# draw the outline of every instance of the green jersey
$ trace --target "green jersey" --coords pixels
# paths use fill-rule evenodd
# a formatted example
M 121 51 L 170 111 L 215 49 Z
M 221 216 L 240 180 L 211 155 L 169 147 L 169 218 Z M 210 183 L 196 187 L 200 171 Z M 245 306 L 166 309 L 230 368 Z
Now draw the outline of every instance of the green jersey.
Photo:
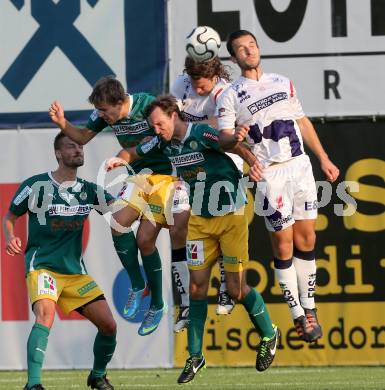
M 178 174 L 189 186 L 189 200 L 193 214 L 209 217 L 228 214 L 242 207 L 245 203 L 245 191 L 239 171 L 231 158 L 221 151 L 218 143 L 219 135 L 218 131 L 206 124 L 193 124 L 189 123 L 185 138 L 180 142 L 163 142 L 158 138 L 154 138 L 146 143 L 137 146 L 136 150 L 139 156 L 149 155 L 156 150 L 160 150 L 170 159 Z
M 101 208 L 114 198 L 95 184 L 79 178 L 75 182 L 69 183 L 71 187 L 65 187 L 56 182 L 50 173 L 43 173 L 27 179 L 19 187 L 8 209 L 19 217 L 28 211 L 28 240 L 25 252 L 25 258 L 26 272 L 30 272 L 36 269 L 45 269 L 64 274 L 87 274 L 82 255 L 82 236 L 84 224 L 91 210 Z
M 123 148 L 129 148 L 137 145 L 146 137 L 155 135 L 154 129 L 150 127 L 144 115 L 144 108 L 156 98 L 148 93 L 136 93 L 138 94 L 128 95 L 131 107 L 128 116 L 110 125 L 104 120 L 98 116 L 98 110 L 94 110 L 89 119 L 86 127 L 91 130 L 98 133 L 108 127 L 112 128 L 116 136 L 118 141 Z M 152 173 L 171 175 L 172 171 L 172 167 L 169 160 L 160 152 L 151 154 L 151 158 L 135 161 L 129 165 L 135 173 L 139 173 L 143 168 L 151 169 Z

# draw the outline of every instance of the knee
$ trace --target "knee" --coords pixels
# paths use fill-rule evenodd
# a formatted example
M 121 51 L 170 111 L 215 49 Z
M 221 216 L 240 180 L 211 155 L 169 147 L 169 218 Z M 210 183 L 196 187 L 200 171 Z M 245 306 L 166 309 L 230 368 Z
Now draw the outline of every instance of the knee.
M 205 299 L 207 294 L 205 286 L 202 284 L 201 284 L 191 281 L 191 278 L 190 280 L 190 297 L 193 299 Z
M 306 232 L 305 234 L 297 235 L 295 238 L 295 245 L 297 249 L 304 251 L 309 251 L 314 249 L 316 240 L 316 235 L 314 231 L 309 231 L 311 232 Z
M 288 259 L 292 257 L 293 248 L 293 244 L 292 241 L 280 241 L 276 243 L 275 248 L 275 256 L 281 259 Z
M 172 225 L 174 226 L 170 226 L 169 230 L 170 238 L 172 242 L 174 245 L 176 244 L 180 246 L 185 245 L 187 234 L 187 225 L 185 226 L 180 226 Z
M 116 335 L 117 331 L 117 325 L 114 319 L 111 317 L 109 320 L 99 326 L 98 328 L 101 333 L 107 336 L 112 336 Z
M 241 286 L 230 285 L 230 287 L 228 284 L 228 292 L 232 299 L 239 301 L 243 299 L 243 294 Z
M 142 254 L 147 255 L 152 253 L 155 249 L 155 240 L 151 239 L 153 238 L 145 235 L 140 235 L 138 236 L 137 237 L 137 243 L 138 247 Z

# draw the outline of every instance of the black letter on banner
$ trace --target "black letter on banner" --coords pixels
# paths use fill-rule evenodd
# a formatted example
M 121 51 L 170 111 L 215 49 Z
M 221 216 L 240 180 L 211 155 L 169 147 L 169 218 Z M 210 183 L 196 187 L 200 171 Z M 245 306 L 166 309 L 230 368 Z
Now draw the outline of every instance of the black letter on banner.
M 371 0 L 371 16 L 372 32 L 372 36 L 380 36 L 385 35 L 385 26 L 384 22 L 385 18 L 385 0 Z
M 228 35 L 232 32 L 240 29 L 240 18 L 239 11 L 213 12 L 212 9 L 212 0 L 197 0 L 198 25 L 205 25 L 209 26 L 213 28 L 218 32 L 220 36 L 222 41 L 226 41 Z
M 267 35 L 273 40 L 277 42 L 285 42 L 291 39 L 296 34 L 300 27 L 306 10 L 307 0 L 292 0 L 286 10 L 282 12 L 276 11 L 272 5 L 270 0 L 254 0 L 254 5 L 259 22 Z
M 331 4 L 331 8 L 332 36 L 335 37 L 343 37 L 347 36 L 347 17 L 346 4 L 346 0 L 332 0 Z
M 57 4 L 52 0 L 31 0 L 31 13 L 35 20 L 39 23 L 39 27 L 15 60 L 10 66 L 2 78 L 1 81 L 16 100 L 47 59 L 55 47 L 59 47 L 68 58 L 88 82 L 92 86 L 101 76 L 114 73 L 80 32 L 73 24 L 80 14 L 80 0 L 60 0 Z M 63 76 L 59 74 L 58 77 Z
M 334 70 L 325 70 L 324 73 L 324 89 L 325 93 L 324 95 L 325 99 L 330 99 L 330 90 L 332 90 L 336 99 L 341 99 L 341 97 L 337 87 L 340 81 L 340 77 L 338 72 Z

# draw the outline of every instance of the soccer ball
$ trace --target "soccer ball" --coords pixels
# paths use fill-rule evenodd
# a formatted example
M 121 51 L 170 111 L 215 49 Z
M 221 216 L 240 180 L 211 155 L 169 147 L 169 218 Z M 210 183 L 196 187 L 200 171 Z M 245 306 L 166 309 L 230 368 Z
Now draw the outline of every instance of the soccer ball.
M 221 39 L 219 35 L 213 28 L 206 26 L 198 26 L 187 36 L 186 41 L 186 50 L 188 54 L 194 61 L 199 62 L 204 62 L 209 61 L 216 57 L 218 54 L 221 43 Z

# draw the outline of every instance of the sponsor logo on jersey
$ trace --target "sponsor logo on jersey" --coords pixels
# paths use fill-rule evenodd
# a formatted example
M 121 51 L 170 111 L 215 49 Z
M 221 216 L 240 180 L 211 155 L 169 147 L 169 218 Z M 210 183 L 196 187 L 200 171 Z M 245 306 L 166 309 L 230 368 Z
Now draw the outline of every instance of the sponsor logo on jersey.
M 121 135 L 130 134 L 139 134 L 148 130 L 149 128 L 147 121 L 143 121 L 132 124 L 125 124 L 113 125 L 112 127 L 114 131 L 117 136 Z
M 288 96 L 286 92 L 279 92 L 257 101 L 253 103 L 247 107 L 250 113 L 254 114 L 259 111 L 266 108 L 279 101 L 288 99 Z
M 204 132 L 203 135 L 203 137 L 210 139 L 216 142 L 219 140 L 219 137 L 216 135 L 212 133 L 208 132 Z
M 196 116 L 191 114 L 184 111 L 182 111 L 181 114 L 183 118 L 184 121 L 189 122 L 196 122 L 206 120 L 208 119 L 208 117 L 207 115 L 201 116 Z
M 240 90 L 242 91 L 238 91 L 237 95 L 240 100 L 240 104 L 241 103 L 250 98 L 251 97 L 247 92 L 246 90 Z
M 32 188 L 28 186 L 26 186 L 19 194 L 14 200 L 13 202 L 16 206 L 20 205 L 20 203 L 28 197 L 32 192 Z
M 98 114 L 98 110 L 94 110 L 91 115 L 90 118 L 92 121 L 96 121 L 96 119 L 97 119 L 99 115 Z
M 48 206 L 48 212 L 50 216 L 65 216 L 84 215 L 88 215 L 92 209 L 90 205 L 88 204 L 84 205 L 68 206 L 60 204 L 52 204 Z
M 153 137 L 151 140 L 145 143 L 140 146 L 141 151 L 145 154 L 152 150 L 154 147 L 158 145 L 159 141 L 157 137 Z
M 197 164 L 205 161 L 203 154 L 199 152 L 193 152 L 195 153 L 190 153 L 179 156 L 171 157 L 169 157 L 171 162 L 177 167 L 186 166 Z

